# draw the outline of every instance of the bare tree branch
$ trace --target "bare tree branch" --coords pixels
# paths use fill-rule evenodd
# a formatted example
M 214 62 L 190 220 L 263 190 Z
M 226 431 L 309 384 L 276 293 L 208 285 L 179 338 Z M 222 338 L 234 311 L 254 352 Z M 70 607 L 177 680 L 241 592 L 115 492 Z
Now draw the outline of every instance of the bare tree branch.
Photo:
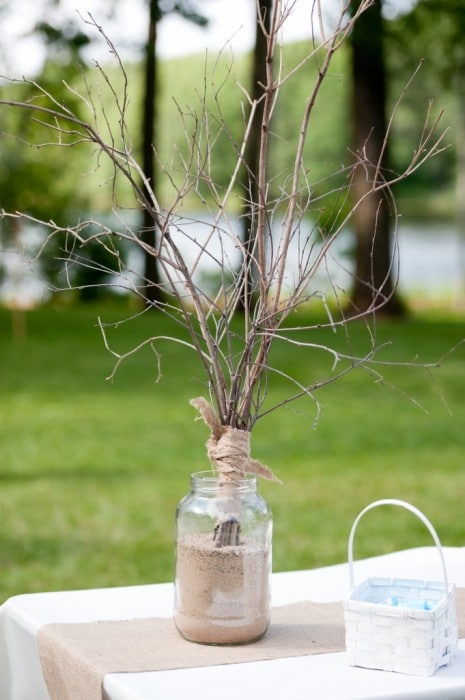
M 312 183 L 304 163 L 304 152 L 320 90 L 330 71 L 334 55 L 343 44 L 361 14 L 372 4 L 372 0 L 362 1 L 353 17 L 347 12 L 349 3 L 341 3 L 341 10 L 332 29 L 323 24 L 322 0 L 312 2 L 309 24 L 319 26 L 321 38 L 311 37 L 305 59 L 284 72 L 280 34 L 294 4 L 275 0 L 269 31 L 261 24 L 267 42 L 266 82 L 263 86 L 257 201 L 253 202 L 256 219 L 256 240 L 249 250 L 241 243 L 239 223 L 231 204 L 248 194 L 237 191 L 258 102 L 240 87 L 249 107 L 240 138 L 235 138 L 222 111 L 221 90 L 233 78 L 231 65 L 217 83 L 205 80 L 199 108 L 175 106 L 185 129 L 188 152 L 174 145 L 170 163 L 159 163 L 160 172 L 171 185 L 172 200 L 162 208 L 133 152 L 127 124 L 128 78 L 117 50 L 90 14 L 86 22 L 105 39 L 120 73 L 121 90 L 101 64 L 94 65 L 110 93 L 117 120 L 86 78 L 83 90 L 67 85 L 70 96 L 77 97 L 86 118 L 34 81 L 24 81 L 36 90 L 36 98 L 26 101 L 0 98 L 0 108 L 22 110 L 49 132 L 50 138 L 35 146 L 77 148 L 89 143 L 95 150 L 98 167 L 104 158 L 111 164 L 115 227 L 90 219 L 59 227 L 54 221 L 40 221 L 24 212 L 0 212 L 1 217 L 11 217 L 38 224 L 49 233 L 42 249 L 54 241 L 63 241 L 57 258 L 63 263 L 67 288 L 73 288 L 72 266 L 93 264 L 81 254 L 91 244 L 99 243 L 114 257 L 119 278 L 107 284 L 120 285 L 147 304 L 143 291 L 146 282 L 137 271 L 124 268 L 108 240 L 112 239 L 156 258 L 162 274 L 160 285 L 168 298 L 156 306 L 179 325 L 180 335 L 170 339 L 196 353 L 205 376 L 211 401 L 223 426 L 250 431 L 258 419 L 302 396 L 316 402 L 318 417 L 320 408 L 314 392 L 357 368 L 367 371 L 376 381 L 382 381 L 376 356 L 381 347 L 371 326 L 375 312 L 386 303 L 387 295 L 383 289 L 375 290 L 372 307 L 355 319 L 367 318 L 368 350 L 360 355 L 307 339 L 309 331 L 330 326 L 335 335 L 341 330 L 350 349 L 349 321 L 343 308 L 349 298 L 331 273 L 335 246 L 365 197 L 384 192 L 389 200 L 393 218 L 397 222 L 395 202 L 389 191 L 393 185 L 408 177 L 443 149 L 445 131 L 439 130 L 441 114 L 432 119 L 430 106 L 409 163 L 400 174 L 381 171 L 382 153 L 377 163 L 370 163 L 364 150 L 356 155 L 353 167 L 336 171 L 338 183 L 345 176 L 345 184 Z M 274 113 L 280 103 L 282 87 L 311 61 L 317 69 L 303 104 L 292 107 L 302 111 L 294 148 L 292 172 L 284 174 L 278 190 L 271 188 L 269 158 L 270 144 L 279 136 L 272 129 Z M 270 352 L 276 342 L 286 342 L 301 348 L 303 352 L 324 351 L 334 360 L 328 375 L 308 383 L 272 363 Z M 149 245 L 126 219 L 116 200 L 116 178 L 122 178 L 129 186 L 137 202 L 149 212 L 157 228 L 157 244 Z M 161 373 L 158 343 L 167 337 L 155 334 L 122 354 L 112 349 L 104 324 L 99 320 L 105 348 L 115 357 L 112 379 L 122 362 L 146 346 L 154 351 L 158 377 Z M 220 188 L 213 175 L 217 143 L 220 137 L 228 142 L 235 159 L 227 185 Z M 319 299 L 327 312 L 327 323 L 292 325 L 289 317 L 313 299 Z M 254 269 L 258 301 L 238 319 L 236 310 L 250 276 L 243 271 Z M 289 396 L 275 405 L 268 405 L 269 375 L 284 377 L 291 385 Z M 365 168 L 369 187 L 359 201 L 346 206 L 355 168 Z M 208 215 L 203 221 L 190 219 L 184 212 L 184 199 L 189 195 L 198 197 Z M 327 196 L 337 199 L 331 227 L 319 223 L 318 210 L 323 210 Z M 325 274 L 338 308 L 333 310 L 317 280 L 319 273 Z M 212 292 L 200 280 L 203 267 L 213 271 L 219 286 Z M 385 145 L 404 96 L 409 87 L 409 82 L 395 104 L 388 126 Z M 215 115 L 206 107 L 209 90 L 214 94 Z M 310 227 L 305 217 L 310 209 L 316 214 Z M 103 265 L 98 270 L 110 275 L 112 268 Z M 294 265 L 291 281 L 289 264 Z

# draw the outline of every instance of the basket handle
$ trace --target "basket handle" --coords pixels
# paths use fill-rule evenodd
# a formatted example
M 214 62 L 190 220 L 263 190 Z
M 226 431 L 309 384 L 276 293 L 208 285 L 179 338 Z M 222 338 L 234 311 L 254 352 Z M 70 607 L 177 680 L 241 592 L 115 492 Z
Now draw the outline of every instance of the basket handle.
M 367 506 L 359 513 L 352 526 L 350 533 L 348 547 L 349 577 L 351 590 L 354 586 L 353 553 L 353 543 L 356 529 L 360 520 L 365 513 L 381 505 L 394 505 L 402 507 L 416 515 L 426 526 L 430 533 L 438 550 L 440 557 L 443 572 L 446 592 L 448 589 L 448 580 L 446 566 L 442 547 L 436 531 L 431 523 L 425 515 L 418 509 L 412 505 L 404 501 L 396 499 L 384 499 L 373 502 Z

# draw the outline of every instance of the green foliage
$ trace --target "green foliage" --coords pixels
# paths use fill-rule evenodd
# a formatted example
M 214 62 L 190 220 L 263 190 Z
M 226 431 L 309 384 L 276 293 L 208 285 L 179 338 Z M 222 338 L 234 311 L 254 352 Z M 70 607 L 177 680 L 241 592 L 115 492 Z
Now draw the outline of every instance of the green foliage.
M 224 54 L 205 60 L 199 56 L 169 61 L 161 65 L 161 127 L 159 152 L 162 162 L 171 162 L 173 148 L 187 161 L 192 138 L 197 133 L 197 142 L 202 144 L 200 151 L 205 154 L 207 136 L 210 135 L 209 160 L 212 178 L 220 189 L 226 187 L 236 164 L 249 105 L 243 91 L 248 89 L 249 56 L 239 57 L 232 68 L 230 55 Z M 347 100 L 348 82 L 345 51 L 336 56 L 332 71 L 319 96 L 312 128 L 304 154 L 303 171 L 317 194 L 341 183 L 340 167 L 343 162 L 348 162 L 346 149 L 348 136 Z M 296 148 L 309 89 L 315 79 L 318 69 L 318 56 L 305 63 L 284 85 L 274 113 L 270 154 L 270 184 L 275 197 L 282 195 L 292 174 Z M 300 42 L 283 49 L 283 75 L 304 61 L 308 49 L 308 42 Z M 208 123 L 200 123 L 196 115 L 203 109 L 210 115 Z M 336 171 L 339 177 L 329 184 L 324 181 Z M 200 184 L 200 194 L 206 195 L 207 189 Z
M 3 133 L 15 133 L 17 138 L 2 138 L 2 148 L 0 152 L 0 179 L 1 205 L 7 211 L 24 211 L 35 217 L 48 219 L 54 212 L 57 217 L 63 216 L 70 199 L 69 193 L 64 186 L 66 179 L 66 162 L 68 158 L 66 150 L 58 147 L 48 147 L 49 158 L 44 158 L 44 149 L 29 145 L 43 143 L 44 141 L 50 142 L 50 134 L 41 126 L 32 121 L 31 114 L 28 110 L 21 111 L 4 108 L 0 112 L 0 128 Z M 14 93 L 17 99 L 24 101 L 32 99 L 33 89 L 29 86 L 16 86 Z M 48 188 L 47 184 L 53 183 L 53 195 Z
M 96 300 L 108 294 L 108 288 L 111 284 L 112 275 L 121 271 L 125 263 L 125 255 L 121 245 L 117 246 L 118 242 L 109 237 L 86 245 L 77 263 L 73 283 L 79 290 L 80 299 L 87 302 Z
M 207 467 L 205 445 L 208 431 L 188 403 L 189 399 L 206 391 L 196 356 L 182 346 L 161 341 L 155 348 L 162 354 L 160 369 L 155 355 L 148 347 L 123 363 L 113 382 L 106 381 L 115 360 L 104 348 L 97 321 L 120 321 L 132 313 L 128 305 L 74 307 L 47 306 L 27 315 L 28 337 L 20 344 L 9 339 L 9 313 L 0 311 L 1 412 L 0 471 L 0 568 L 2 572 L 0 599 L 22 592 L 147 583 L 172 580 L 174 509 L 187 488 L 190 473 Z M 463 425 L 465 420 L 463 366 L 465 347 L 460 348 L 432 372 L 400 366 L 379 366 L 385 383 L 359 370 L 317 394 L 324 412 L 314 427 L 315 406 L 301 401 L 263 419 L 254 430 L 252 452 L 282 479 L 283 485 L 262 482 L 260 488 L 274 511 L 274 570 L 291 570 L 345 561 L 348 534 L 355 515 L 370 501 L 383 497 L 405 498 L 423 510 L 434 523 L 445 545 L 463 545 L 465 534 L 463 519 Z M 400 322 L 380 322 L 376 330 L 378 343 L 389 343 L 383 359 L 406 360 L 435 361 L 463 337 L 463 320 L 423 316 Z M 399 548 L 431 544 L 427 533 L 411 518 L 375 512 L 358 537 L 356 556 L 367 556 Z M 149 336 L 179 333 L 176 324 L 158 315 L 147 314 L 108 330 L 112 348 L 122 353 Z M 276 344 L 274 361 L 282 368 L 290 367 L 297 377 L 312 379 L 331 369 L 327 354 Z M 364 324 L 352 325 L 354 351 L 369 346 Z M 314 342 L 339 342 L 339 334 L 324 330 L 314 331 Z M 287 387 L 273 376 L 269 400 L 283 398 Z
M 447 149 L 438 156 L 430 160 L 403 184 L 401 193 L 411 201 L 419 190 L 423 193 L 427 216 L 435 210 L 428 205 L 430 197 L 453 186 L 455 175 L 455 151 L 453 147 L 457 117 L 457 91 L 465 66 L 465 54 L 463 48 L 463 34 L 465 19 L 463 4 L 460 0 L 448 0 L 441 2 L 434 0 L 423 0 L 415 5 L 413 11 L 385 24 L 386 34 L 386 56 L 390 79 L 390 104 L 395 104 L 411 77 L 418 71 L 416 76 L 403 96 L 399 117 L 394 124 L 391 146 L 395 167 L 400 171 L 411 158 L 412 148 L 422 127 L 422 120 L 431 106 L 431 124 L 443 109 L 445 113 L 441 121 L 442 128 L 451 128 L 443 144 Z M 416 214 L 421 216 L 421 206 L 415 206 Z M 455 210 L 449 207 L 449 212 Z
M 177 188 L 183 183 L 193 139 L 195 144 L 194 161 L 208 160 L 210 174 L 220 193 L 227 185 L 236 163 L 248 107 L 244 91 L 249 87 L 249 56 L 232 57 L 226 51 L 219 56 L 192 56 L 160 62 L 160 82 L 159 127 L 156 148 L 161 170 L 158 196 L 164 206 L 170 206 Z M 131 207 L 136 205 L 126 182 L 121 182 L 104 158 L 97 160 L 92 152 L 81 145 L 71 149 L 51 146 L 37 150 L 22 142 L 28 140 L 37 143 L 50 140 L 50 136 L 26 114 L 3 108 L 0 115 L 2 132 L 21 134 L 21 142 L 3 138 L 0 165 L 1 204 L 6 210 L 25 209 L 34 215 L 61 221 L 76 217 L 79 208 L 106 213 L 111 207 L 111 197 L 114 190 L 120 206 Z M 350 75 L 347 50 L 344 45 L 334 58 L 332 69 L 319 94 L 304 154 L 303 171 L 315 199 L 323 193 L 334 192 L 325 204 L 329 211 L 337 202 L 337 189 L 345 180 L 344 168 L 350 161 Z M 109 90 L 107 81 L 97 68 L 65 69 L 61 64 L 50 62 L 40 80 L 52 88 L 56 98 L 91 120 L 93 108 L 65 89 L 63 79 L 85 96 L 89 87 L 107 115 L 97 125 L 107 139 L 109 124 L 119 140 L 119 115 L 114 95 L 122 100 L 127 88 L 126 136 L 136 153 L 140 144 L 140 118 L 142 74 L 139 64 L 127 65 L 127 84 L 114 64 L 103 67 L 115 90 Z M 270 156 L 271 174 L 270 183 L 276 197 L 281 194 L 290 175 L 306 97 L 318 69 L 318 55 L 304 64 L 285 84 L 275 111 Z M 430 65 L 413 84 L 405 96 L 395 122 L 392 141 L 393 169 L 401 170 L 410 157 L 422 127 L 429 99 L 439 94 Z M 412 60 L 391 36 L 394 32 L 394 23 L 387 23 L 390 30 L 387 55 L 390 75 L 390 109 L 397 100 L 416 65 L 418 51 L 412 51 Z M 412 187 L 428 188 L 449 185 L 453 176 L 453 150 L 449 149 L 399 188 L 398 195 Z M 306 41 L 284 47 L 283 72 L 299 65 L 309 47 Z M 184 201 L 186 209 L 197 210 L 209 190 L 202 180 Z M 445 88 L 434 114 L 443 106 L 449 107 L 443 126 L 454 121 L 453 101 Z M 32 94 L 29 87 L 3 86 L 2 93 L 26 99 Z M 201 119 L 203 108 L 210 118 Z
M 342 47 L 334 56 L 330 72 L 320 89 L 311 118 L 311 126 L 305 146 L 302 167 L 315 203 L 310 208 L 320 214 L 323 206 L 329 212 L 337 208 L 338 189 L 346 183 L 344 169 L 350 162 L 349 146 L 351 141 L 350 106 L 350 74 L 346 47 Z M 284 86 L 276 111 L 272 130 L 278 135 L 271 143 L 270 160 L 272 170 L 271 183 L 277 197 L 281 189 L 286 189 L 286 178 L 291 176 L 305 107 L 309 94 L 309 86 L 313 85 L 317 77 L 321 57 L 318 52 L 309 62 L 304 60 L 309 47 L 307 42 L 299 42 L 286 48 L 284 52 L 284 73 L 303 62 L 302 66 Z M 324 196 L 323 204 L 318 200 Z
M 59 224 L 66 224 L 71 216 L 86 206 L 86 188 L 77 186 L 89 165 L 89 149 L 71 146 L 76 140 L 76 134 L 58 133 L 55 122 L 44 110 L 39 117 L 28 108 L 20 109 L 4 106 L 0 111 L 0 131 L 2 135 L 0 155 L 0 197 L 1 207 L 8 212 L 20 211 L 41 220 L 53 219 Z M 75 82 L 82 72 L 76 65 L 47 60 L 41 74 L 37 79 L 43 89 L 42 96 L 32 82 L 7 82 L 1 86 L 2 98 L 37 104 L 46 109 L 53 106 L 52 101 L 44 96 L 49 91 L 58 105 L 62 103 L 79 115 L 81 100 L 69 90 L 66 84 Z
M 387 32 L 388 46 L 397 65 L 402 61 L 404 72 L 407 67 L 416 66 L 421 58 L 426 64 L 422 74 L 423 81 L 436 88 L 454 89 L 458 77 L 463 71 L 465 63 L 465 53 L 463 45 L 463 36 L 465 29 L 465 15 L 463 3 L 459 0 L 423 0 L 415 4 L 412 11 L 387 24 Z
M 248 56 L 238 57 L 231 72 L 229 56 L 212 57 L 194 56 L 163 62 L 161 66 L 161 124 L 158 153 L 162 163 L 173 165 L 176 184 L 181 182 L 180 158 L 187 160 L 192 136 L 196 130 L 201 133 L 205 144 L 206 126 L 199 123 L 194 113 L 203 103 L 212 116 L 210 126 L 214 140 L 211 152 L 212 174 L 220 187 L 226 186 L 235 164 L 248 103 L 240 86 L 248 88 Z M 348 48 L 343 46 L 334 57 L 331 71 L 319 94 L 304 154 L 303 171 L 311 188 L 315 207 L 320 210 L 319 196 L 326 195 L 325 205 L 327 212 L 342 205 L 337 189 L 347 181 L 345 167 L 351 163 L 351 127 L 350 104 L 351 80 Z M 385 24 L 390 32 L 386 41 L 389 77 L 389 102 L 387 108 L 389 117 L 401 95 L 402 100 L 394 121 L 391 139 L 392 168 L 400 172 L 409 161 L 424 125 L 430 100 L 434 100 L 432 120 L 442 108 L 446 110 L 441 122 L 443 129 L 455 122 L 454 94 L 444 87 L 440 90 L 435 82 L 432 61 L 425 67 L 403 96 L 403 91 L 417 65 L 421 51 L 412 50 L 410 61 L 404 47 L 393 40 L 394 22 Z M 318 55 L 302 66 L 284 86 L 274 113 L 273 132 L 269 161 L 271 168 L 270 186 L 278 197 L 286 187 L 286 179 L 290 176 L 305 100 L 318 68 Z M 451 189 L 454 177 L 454 150 L 450 148 L 434 158 L 410 178 L 397 187 L 397 195 L 401 202 L 414 191 L 424 196 L 412 213 L 423 216 L 435 209 L 434 201 L 430 211 L 429 202 L 433 191 Z M 299 64 L 308 49 L 307 42 L 298 42 L 285 47 L 283 57 L 283 73 Z M 167 179 L 161 177 L 162 201 L 171 202 L 172 193 Z M 198 208 L 199 200 L 188 200 L 185 207 Z

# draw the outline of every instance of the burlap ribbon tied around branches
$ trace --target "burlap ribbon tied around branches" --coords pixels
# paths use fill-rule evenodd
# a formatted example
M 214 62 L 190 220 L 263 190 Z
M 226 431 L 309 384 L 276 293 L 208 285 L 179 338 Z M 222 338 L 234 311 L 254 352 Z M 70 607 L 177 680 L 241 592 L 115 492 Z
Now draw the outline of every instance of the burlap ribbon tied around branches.
M 218 417 L 209 402 L 203 397 L 191 399 L 190 404 L 197 409 L 204 421 L 211 430 L 211 434 L 206 444 L 208 457 L 224 481 L 236 481 L 244 477 L 248 473 L 271 480 L 279 481 L 268 467 L 256 460 L 250 457 L 250 431 L 241 430 L 228 426 L 222 425 Z

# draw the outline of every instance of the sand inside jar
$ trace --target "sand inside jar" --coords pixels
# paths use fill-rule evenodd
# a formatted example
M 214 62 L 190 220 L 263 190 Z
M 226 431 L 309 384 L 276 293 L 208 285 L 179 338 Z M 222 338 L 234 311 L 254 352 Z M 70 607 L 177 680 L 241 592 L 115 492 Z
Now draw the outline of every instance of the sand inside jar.
M 269 575 L 270 565 L 269 556 L 266 548 L 246 539 L 239 545 L 216 548 L 211 534 L 189 534 L 178 539 L 176 562 L 176 603 L 175 622 L 178 629 L 185 638 L 197 642 L 209 644 L 239 644 L 255 640 L 262 636 L 267 629 L 270 613 Z

